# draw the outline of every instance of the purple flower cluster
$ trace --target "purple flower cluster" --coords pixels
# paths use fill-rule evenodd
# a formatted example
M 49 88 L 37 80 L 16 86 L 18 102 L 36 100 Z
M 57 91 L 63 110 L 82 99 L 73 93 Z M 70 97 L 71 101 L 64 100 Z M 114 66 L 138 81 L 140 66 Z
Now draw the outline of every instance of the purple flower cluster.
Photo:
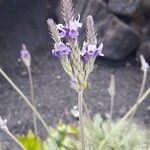
M 99 55 L 100 56 L 104 56 L 102 52 L 103 47 L 103 43 L 102 42 L 98 48 L 95 46 L 97 45 L 89 44 L 88 43 L 84 41 L 83 43 L 82 52 L 81 50 L 80 55 L 83 61 L 84 60 L 85 61 L 91 57 L 94 57 L 92 56 L 97 57 Z
M 63 56 L 64 54 L 64 56 L 69 54 L 71 50 L 70 49 L 68 45 L 70 44 L 66 43 L 68 44 L 65 44 L 61 42 L 57 43 L 54 44 L 54 49 L 52 50 L 52 54 L 57 57 Z
M 26 45 L 24 44 L 22 44 L 22 50 L 20 51 L 21 55 L 21 57 L 25 57 L 31 54 L 29 52 L 26 48 Z
M 79 23 L 80 17 L 80 15 L 78 19 L 79 20 L 76 20 L 72 21 L 72 20 L 68 22 L 70 23 L 65 25 L 65 26 L 62 24 L 58 24 L 57 26 L 58 32 L 59 30 L 60 36 L 61 38 L 68 37 L 73 38 L 73 39 L 77 37 L 79 35 L 79 31 L 82 26 L 82 23 Z

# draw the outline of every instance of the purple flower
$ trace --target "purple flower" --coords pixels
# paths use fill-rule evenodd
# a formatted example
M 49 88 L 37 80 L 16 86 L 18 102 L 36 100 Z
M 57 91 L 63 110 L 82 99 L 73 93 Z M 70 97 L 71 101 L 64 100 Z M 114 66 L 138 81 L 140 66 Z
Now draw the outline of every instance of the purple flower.
M 26 45 L 24 44 L 22 44 L 22 50 L 20 51 L 21 55 L 21 57 L 25 57 L 31 54 L 29 52 L 26 48 Z
M 31 63 L 31 56 L 29 52 L 26 48 L 26 45 L 24 44 L 22 44 L 22 50 L 20 51 L 21 55 L 21 58 L 26 67 L 30 67 Z
M 72 20 L 68 22 L 70 23 L 64 26 L 63 24 L 59 24 L 58 23 L 57 28 L 60 34 L 61 39 L 62 38 L 66 37 L 75 38 L 79 35 L 79 31 L 82 26 L 82 23 L 79 23 L 80 17 L 80 15 L 78 19 L 79 20 L 76 20 L 72 21 Z
M 55 43 L 54 45 L 54 49 L 52 50 L 52 54 L 57 57 L 61 56 L 62 55 L 68 55 L 69 54 L 71 50 L 70 49 L 67 45 L 69 44 L 67 42 L 66 46 L 64 43 L 60 42 L 59 43 Z
M 88 43 L 84 41 L 83 43 L 82 52 L 81 50 L 80 55 L 83 61 L 84 60 L 85 61 L 91 57 L 97 57 L 99 55 L 100 56 L 104 56 L 102 52 L 103 47 L 103 43 L 102 42 L 98 48 L 95 46 L 97 45 L 89 44 Z
M 64 38 L 67 34 L 67 28 L 62 24 L 58 24 L 57 27 L 58 30 L 61 38 Z

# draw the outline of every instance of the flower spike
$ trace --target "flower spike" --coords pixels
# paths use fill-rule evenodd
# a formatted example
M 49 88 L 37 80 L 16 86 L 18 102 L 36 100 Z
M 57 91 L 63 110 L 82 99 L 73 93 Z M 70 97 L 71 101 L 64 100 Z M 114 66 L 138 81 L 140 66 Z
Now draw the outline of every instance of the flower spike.
M 97 36 L 96 29 L 94 23 L 93 18 L 90 14 L 87 18 L 87 24 L 86 28 L 87 28 L 86 34 L 87 38 L 87 42 L 90 44 L 97 45 Z
M 71 19 L 73 22 L 74 18 L 74 10 L 72 0 L 62 0 L 61 3 L 61 9 L 63 17 L 64 20 L 67 25 Z

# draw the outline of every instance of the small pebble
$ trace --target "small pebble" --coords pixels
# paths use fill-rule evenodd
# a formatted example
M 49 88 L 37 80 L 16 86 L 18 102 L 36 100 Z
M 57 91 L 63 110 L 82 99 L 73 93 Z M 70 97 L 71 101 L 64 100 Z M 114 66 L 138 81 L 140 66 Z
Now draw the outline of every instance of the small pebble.
M 106 118 L 110 118 L 110 113 L 108 112 L 106 112 L 105 115 Z
M 98 102 L 98 105 L 102 107 L 103 106 L 105 105 L 101 102 Z
M 59 75 L 56 76 L 58 80 L 59 79 L 62 77 Z
M 74 118 L 79 118 L 79 114 L 78 107 L 77 106 L 73 106 L 72 110 L 71 108 L 71 113 Z
M 18 120 L 17 123 L 18 124 L 20 125 L 21 124 L 21 120 Z
M 22 76 L 26 76 L 27 75 L 27 71 L 22 71 L 21 74 Z
M 126 64 L 127 68 L 128 67 L 131 65 L 128 61 Z
M 150 106 L 149 107 L 148 105 L 147 110 L 150 110 Z

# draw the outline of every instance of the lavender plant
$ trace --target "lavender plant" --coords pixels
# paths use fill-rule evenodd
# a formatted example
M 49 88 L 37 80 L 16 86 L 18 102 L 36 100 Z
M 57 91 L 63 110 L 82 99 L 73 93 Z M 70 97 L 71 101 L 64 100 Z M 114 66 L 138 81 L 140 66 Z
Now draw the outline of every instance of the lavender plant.
M 51 35 L 54 41 L 54 49 L 52 50 L 52 54 L 60 59 L 60 61 L 66 73 L 70 76 L 71 80 L 71 87 L 77 92 L 78 96 L 79 121 L 80 130 L 80 134 L 82 146 L 82 150 L 85 150 L 84 138 L 83 119 L 82 121 L 83 111 L 83 93 L 86 88 L 87 88 L 88 84 L 88 78 L 93 69 L 95 60 L 97 56 L 103 56 L 102 52 L 103 46 L 102 42 L 97 48 L 97 35 L 92 16 L 88 16 L 87 19 L 87 39 L 83 43 L 82 49 L 80 48 L 78 40 L 79 32 L 82 27 L 82 23 L 78 22 L 80 21 L 80 15 L 78 15 L 78 19 L 75 19 L 73 5 L 71 0 L 62 0 L 61 7 L 63 18 L 64 20 L 64 24 L 55 24 L 53 20 L 52 19 L 48 19 L 47 24 L 48 22 L 48 27 Z
M 83 42 L 82 47 L 80 47 L 78 39 L 81 29 L 83 25 L 80 21 L 80 14 L 76 20 L 75 18 L 73 5 L 71 0 L 61 0 L 61 10 L 64 22 L 63 24 L 56 24 L 52 19 L 48 19 L 47 22 L 49 31 L 54 42 L 54 47 L 52 51 L 52 54 L 59 59 L 65 72 L 69 75 L 71 87 L 77 92 L 78 96 L 79 122 L 79 126 L 80 134 L 78 134 L 78 129 L 71 125 L 66 125 L 62 122 L 59 122 L 55 128 L 49 127 L 36 109 L 35 105 L 31 69 L 31 56 L 24 44 L 21 51 L 21 57 L 23 62 L 27 68 L 29 76 L 31 93 L 31 97 L 32 103 L 30 101 L 6 74 L 1 68 L 0 72 L 2 75 L 11 85 L 23 99 L 30 108 L 32 109 L 34 117 L 35 129 L 37 129 L 36 126 L 36 118 L 40 120 L 43 126 L 46 130 L 48 134 L 47 138 L 43 141 L 37 136 L 37 132 L 35 131 L 35 135 L 31 130 L 27 135 L 17 135 L 17 138 L 11 134 L 6 124 L 7 120 L 3 120 L 0 116 L 0 128 L 7 134 L 24 150 L 92 150 L 137 150 L 150 150 L 149 136 L 146 131 L 143 130 L 136 125 L 132 123 L 130 119 L 134 114 L 138 107 L 146 98 L 150 93 L 150 87 L 144 92 L 145 85 L 146 81 L 147 73 L 149 66 L 146 62 L 143 56 L 141 56 L 141 60 L 143 75 L 143 79 L 139 95 L 137 101 L 122 118 L 114 122 L 112 118 L 113 111 L 114 97 L 116 92 L 115 89 L 115 78 L 112 74 L 109 89 L 108 89 L 111 99 L 110 119 L 104 121 L 101 116 L 96 115 L 93 120 L 85 117 L 83 119 L 83 104 L 86 109 L 87 115 L 88 113 L 85 102 L 83 98 L 84 91 L 88 88 L 88 78 L 94 67 L 94 63 L 97 56 L 103 56 L 102 50 L 103 48 L 103 44 L 97 45 L 97 34 L 92 15 L 87 17 L 86 30 L 86 41 Z M 130 129 L 130 132 L 127 130 Z
M 29 78 L 30 88 L 31 101 L 35 109 L 36 109 L 36 102 L 34 96 L 34 92 L 33 83 L 31 69 L 31 56 L 28 50 L 27 49 L 25 44 L 22 44 L 22 50 L 20 52 L 21 54 L 21 58 L 25 66 L 26 66 Z M 35 112 L 33 112 L 33 117 L 34 131 L 36 135 L 37 136 L 38 136 L 37 121 L 37 120 Z

